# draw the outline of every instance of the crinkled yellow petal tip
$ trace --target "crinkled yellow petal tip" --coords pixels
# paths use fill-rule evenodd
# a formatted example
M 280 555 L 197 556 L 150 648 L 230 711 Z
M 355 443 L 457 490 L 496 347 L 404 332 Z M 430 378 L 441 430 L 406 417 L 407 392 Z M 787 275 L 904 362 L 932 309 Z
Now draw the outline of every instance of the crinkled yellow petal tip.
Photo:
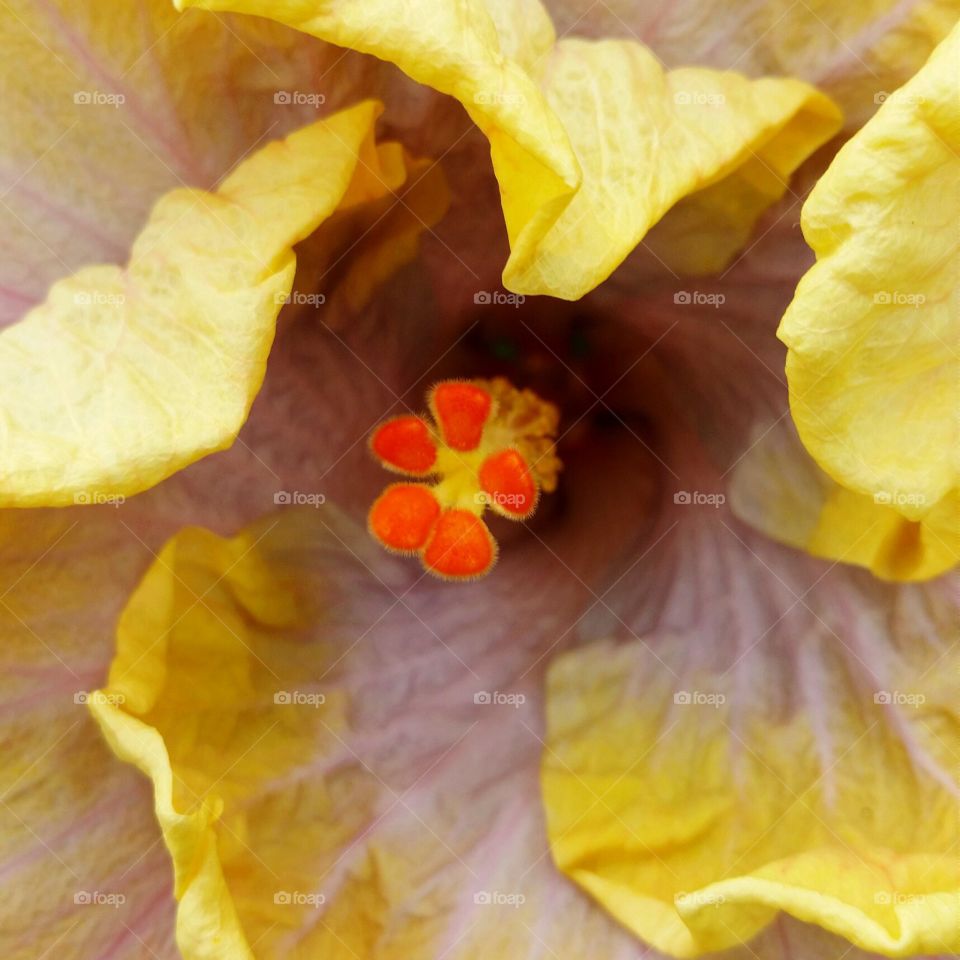
M 337 728 L 341 709 L 332 697 L 322 711 L 290 705 L 282 698 L 297 686 L 288 669 L 304 660 L 295 632 L 306 623 L 308 599 L 298 589 L 294 578 L 263 558 L 264 544 L 297 534 L 297 517 L 289 513 L 283 521 L 272 519 L 228 541 L 197 527 L 183 530 L 165 546 L 126 605 L 117 629 L 117 650 L 106 689 L 90 695 L 89 706 L 116 756 L 136 766 L 153 782 L 155 811 L 174 866 L 178 945 L 186 960 L 252 959 L 254 955 L 226 874 L 231 871 L 243 877 L 264 863 L 252 856 L 245 832 L 261 828 L 253 812 L 247 827 L 247 808 L 236 802 L 245 795 L 255 804 L 258 791 L 317 747 L 318 723 Z M 256 879 L 257 915 L 276 910 L 274 892 L 290 881 L 275 864 Z M 251 859 L 245 868 L 237 852 Z M 296 837 L 291 837 L 290 851 L 297 850 Z
M 724 265 L 745 240 L 760 213 L 784 193 L 791 172 L 841 128 L 840 111 L 830 99 L 798 80 L 769 78 L 755 81 L 737 74 L 706 69 L 664 70 L 650 50 L 636 42 L 565 39 L 557 44 L 551 19 L 539 3 L 526 0 L 522 17 L 506 3 L 475 0 L 420 3 L 370 0 L 331 7 L 259 0 L 179 0 L 179 4 L 269 17 L 323 39 L 391 61 L 416 80 L 457 98 L 489 140 L 511 252 L 503 274 L 504 285 L 517 292 L 576 300 L 604 281 L 670 208 L 689 197 L 684 216 L 713 231 L 716 246 L 709 252 L 683 233 L 666 235 L 659 241 L 661 257 L 686 269 L 705 271 Z
M 843 669 L 835 652 L 809 650 L 804 659 L 822 660 L 831 700 L 817 717 L 803 709 L 784 716 L 785 691 L 736 686 L 729 676 L 705 672 L 667 677 L 663 661 L 639 641 L 627 645 L 595 644 L 554 660 L 548 675 L 547 745 L 542 764 L 542 785 L 551 850 L 557 866 L 642 939 L 672 957 L 690 958 L 749 942 L 782 911 L 836 933 L 862 949 L 893 957 L 960 950 L 960 892 L 954 850 L 958 837 L 956 781 L 950 781 L 958 737 L 940 718 L 953 707 L 954 682 L 931 683 L 925 672 L 900 677 L 901 690 L 884 694 L 891 699 L 922 688 L 927 694 L 913 706 L 894 705 L 869 692 L 862 702 L 841 681 Z M 696 662 L 697 653 L 687 654 L 683 663 Z
M 833 503 L 816 540 L 816 551 L 842 559 L 852 532 L 840 511 L 873 528 L 870 568 L 893 579 L 913 579 L 936 575 L 960 561 L 960 442 L 957 413 L 960 408 L 960 302 L 957 225 L 960 220 L 960 98 L 957 93 L 960 29 L 958 25 L 909 84 L 889 95 L 880 110 L 839 153 L 804 205 L 802 226 L 818 261 L 800 283 L 778 333 L 788 348 L 787 365 L 791 410 L 802 441 L 821 467 L 849 493 Z

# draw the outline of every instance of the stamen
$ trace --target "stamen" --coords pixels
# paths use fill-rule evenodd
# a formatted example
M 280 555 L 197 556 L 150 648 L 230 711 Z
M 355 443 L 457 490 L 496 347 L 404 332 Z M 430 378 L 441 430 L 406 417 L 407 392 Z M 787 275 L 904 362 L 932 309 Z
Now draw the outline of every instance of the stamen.
M 402 483 L 390 485 L 371 507 L 368 525 L 372 534 L 386 549 L 403 553 L 418 553 L 426 570 L 444 579 L 473 579 L 487 574 L 496 562 L 497 544 L 481 517 L 488 507 L 508 519 L 524 520 L 534 513 L 540 493 L 555 490 L 560 463 L 553 448 L 560 415 L 555 407 L 528 390 L 519 391 L 502 377 L 491 381 L 443 381 L 431 390 L 428 401 L 436 426 L 415 415 L 393 417 L 376 428 L 370 442 L 372 452 L 386 468 L 410 475 L 436 477 L 434 483 Z

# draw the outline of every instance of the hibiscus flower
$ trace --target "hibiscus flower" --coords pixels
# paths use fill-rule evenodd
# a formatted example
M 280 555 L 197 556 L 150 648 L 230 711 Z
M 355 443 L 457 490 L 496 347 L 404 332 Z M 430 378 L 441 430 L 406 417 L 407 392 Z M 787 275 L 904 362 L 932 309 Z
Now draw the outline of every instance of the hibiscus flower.
M 124 3 L 4 0 L 0 33 L 3 259 L 0 280 L 0 819 L 0 951 L 5 958 L 416 958 L 839 958 L 946 956 L 960 951 L 957 581 L 957 217 L 960 195 L 959 9 L 954 2 L 630 2 L 214 0 Z

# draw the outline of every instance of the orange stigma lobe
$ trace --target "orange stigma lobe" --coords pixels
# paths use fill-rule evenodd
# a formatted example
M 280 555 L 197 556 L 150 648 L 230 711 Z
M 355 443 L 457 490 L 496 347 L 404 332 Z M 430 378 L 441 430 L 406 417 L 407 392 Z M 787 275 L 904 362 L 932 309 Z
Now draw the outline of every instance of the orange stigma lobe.
M 467 510 L 455 509 L 442 512 L 423 554 L 423 563 L 427 569 L 444 578 L 467 579 L 482 576 L 490 570 L 496 560 L 496 544 L 485 523 L 477 516 Z
M 479 445 L 484 427 L 491 412 L 492 398 L 488 391 L 471 383 L 451 381 L 439 384 L 433 392 L 431 405 L 438 421 L 445 443 L 454 450 L 463 451 L 473 450 Z
M 428 474 L 436 461 L 437 449 L 428 426 L 421 418 L 413 415 L 405 415 L 392 418 L 379 426 L 375 431 L 371 440 L 371 447 L 375 455 L 389 468 L 417 476 L 422 476 Z
M 400 552 L 413 552 L 424 546 L 440 514 L 440 505 L 429 488 L 419 484 L 394 484 L 386 489 L 374 503 L 369 513 L 369 528 L 376 539 L 386 548 Z
M 518 519 L 524 519 L 532 514 L 536 505 L 538 494 L 536 484 L 523 456 L 516 449 L 507 449 L 488 457 L 479 468 L 479 478 L 481 486 L 487 495 L 490 507 L 500 514 Z

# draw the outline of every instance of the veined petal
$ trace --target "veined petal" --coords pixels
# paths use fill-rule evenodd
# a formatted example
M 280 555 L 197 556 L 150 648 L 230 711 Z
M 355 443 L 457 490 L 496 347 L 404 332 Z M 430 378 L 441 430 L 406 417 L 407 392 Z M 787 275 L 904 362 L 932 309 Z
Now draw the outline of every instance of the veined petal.
M 952 495 L 919 520 L 907 519 L 886 496 L 872 497 L 841 487 L 824 472 L 801 445 L 792 426 L 782 423 L 772 426 L 758 425 L 748 450 L 734 467 L 731 490 L 732 505 L 738 516 L 769 537 L 816 555 L 866 567 L 879 577 L 890 580 L 912 581 L 929 579 L 950 570 L 960 559 L 954 545 L 959 541 L 960 505 Z
M 331 9 L 318 4 L 266 3 L 261 0 L 179 0 L 181 5 L 267 16 L 330 41 L 393 61 L 413 78 L 457 98 L 490 140 L 492 161 L 499 183 L 511 254 L 503 273 L 504 284 L 516 292 L 578 299 L 606 278 L 668 209 L 684 197 L 731 177 L 730 187 L 744 203 L 740 214 L 711 195 L 699 201 L 704 214 L 719 212 L 735 244 L 740 243 L 762 209 L 783 192 L 788 174 L 840 127 L 840 113 L 829 99 L 796 80 L 749 80 L 733 73 L 683 69 L 665 73 L 649 50 L 637 43 L 566 40 L 554 45 L 550 19 L 525 3 L 524 16 L 512 21 L 501 3 L 399 3 L 394 0 L 363 0 Z
M 543 81 L 549 102 L 565 126 L 583 173 L 583 182 L 550 231 L 528 250 L 516 245 L 504 274 L 504 283 L 520 292 L 576 299 L 606 279 L 662 216 L 680 200 L 723 239 L 710 257 L 688 238 L 659 246 L 662 257 L 682 269 L 709 270 L 724 265 L 745 240 L 761 211 L 783 194 L 791 172 L 840 128 L 840 113 L 829 99 L 799 81 L 784 79 L 750 80 L 736 73 L 693 68 L 665 71 L 652 53 L 640 44 L 624 41 L 593 42 L 568 39 L 556 45 Z
M 322 510 L 290 510 L 265 518 L 230 540 L 196 528 L 181 531 L 163 548 L 123 611 L 107 685 L 90 704 L 111 748 L 152 780 L 157 815 L 174 865 L 178 900 L 177 941 L 184 960 L 231 957 L 273 960 L 300 955 L 350 960 L 378 952 L 386 960 L 443 955 L 454 960 L 531 955 L 539 944 L 581 960 L 597 956 L 628 960 L 636 955 L 636 942 L 556 873 L 548 859 L 538 798 L 542 663 L 559 623 L 568 621 L 585 597 L 563 569 L 546 580 L 531 575 L 531 554 L 513 554 L 505 578 L 476 585 L 514 643 L 499 643 L 488 630 L 464 627 L 459 604 L 437 604 L 435 587 L 417 582 L 397 560 L 368 551 L 369 539 L 328 505 Z M 552 625 L 523 634 L 546 600 Z M 585 559 L 593 570 L 617 538 L 612 536 Z
M 824 470 L 845 488 L 892 508 L 912 522 L 929 521 L 954 557 L 960 553 L 960 542 L 952 516 L 956 508 L 960 459 L 956 414 L 960 406 L 960 374 L 955 347 L 960 340 L 960 311 L 958 303 L 956 222 L 960 212 L 960 128 L 956 65 L 960 52 L 960 26 L 941 45 L 914 79 L 890 96 L 874 118 L 842 149 L 803 208 L 803 231 L 819 260 L 801 281 L 778 333 L 789 349 L 787 364 L 791 410 L 803 443 Z
M 227 16 L 179 15 L 168 0 L 148 0 L 111 7 L 93 0 L 8 0 L 0 26 L 0 87 L 4 92 L 0 140 L 0 328 L 16 320 L 43 299 L 52 283 L 89 263 L 125 263 L 131 245 L 158 197 L 180 185 L 208 189 L 265 138 L 277 139 L 318 118 L 317 94 L 323 94 L 325 113 L 357 102 L 377 87 L 373 69 L 343 64 L 343 51 L 269 21 Z M 290 92 L 298 91 L 308 103 L 294 103 Z M 335 60 L 341 67 L 333 78 L 329 70 Z M 286 94 L 289 102 L 277 103 L 277 94 Z
M 0 954 L 8 960 L 32 960 L 43 955 L 68 958 L 153 956 L 165 960 L 173 955 L 173 918 L 168 862 L 150 806 L 150 796 L 140 778 L 117 763 L 105 745 L 85 705 L 110 664 L 115 619 L 149 557 L 148 548 L 117 520 L 116 510 L 106 507 L 98 510 L 0 511 L 0 741 L 0 872 L 5 886 L 0 908 Z
M 59 505 L 139 492 L 206 454 L 231 445 L 261 384 L 279 310 L 289 297 L 296 261 L 292 246 L 315 230 L 334 210 L 364 203 L 398 187 L 405 177 L 405 159 L 397 146 L 375 146 L 372 128 L 380 106 L 367 101 L 264 147 L 243 163 L 212 193 L 180 189 L 163 196 L 134 246 L 129 267 L 91 266 L 54 285 L 46 302 L 0 335 L 0 503 L 20 506 Z
M 669 580 L 669 590 L 650 582 L 639 596 L 606 597 L 628 629 L 609 624 L 617 639 L 585 646 L 554 661 L 549 672 L 543 785 L 552 853 L 559 867 L 639 936 L 670 956 L 690 958 L 748 941 L 784 913 L 834 932 L 862 949 L 890 956 L 951 953 L 960 948 L 960 893 L 954 853 L 958 835 L 956 647 L 953 643 L 956 598 L 950 584 L 889 587 L 853 571 L 824 571 L 823 565 L 776 547 L 736 524 L 721 507 L 680 505 L 661 523 L 660 540 L 644 559 L 653 579 Z
M 960 15 L 958 0 L 926 0 L 904 3 L 893 0 L 766 0 L 762 3 L 731 7 L 727 0 L 676 0 L 668 5 L 635 3 L 631 0 L 607 0 L 587 8 L 578 0 L 546 0 L 559 32 L 596 37 L 641 37 L 668 67 L 694 63 L 718 69 L 736 69 L 750 76 L 779 75 L 796 77 L 816 86 L 840 104 L 849 129 L 858 129 L 890 92 L 898 88 L 919 69 L 936 45 L 950 32 Z

